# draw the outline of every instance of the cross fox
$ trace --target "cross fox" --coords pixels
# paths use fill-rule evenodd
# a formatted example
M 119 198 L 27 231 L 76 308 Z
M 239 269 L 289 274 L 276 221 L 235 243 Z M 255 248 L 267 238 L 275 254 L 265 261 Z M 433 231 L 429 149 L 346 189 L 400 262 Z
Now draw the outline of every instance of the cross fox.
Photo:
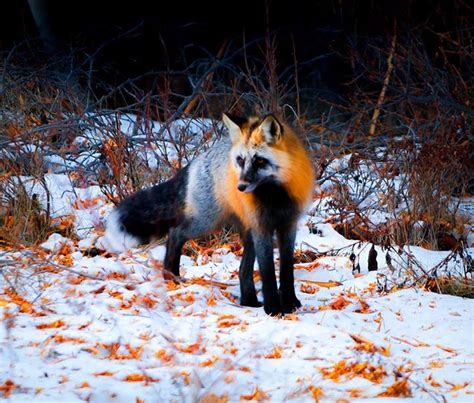
M 291 312 L 302 305 L 295 295 L 293 270 L 295 237 L 298 219 L 312 199 L 314 172 L 312 163 L 302 142 L 290 127 L 282 123 L 274 116 L 242 118 L 224 114 L 223 121 L 229 132 L 229 137 L 224 137 L 211 148 L 199 156 L 168 181 L 138 192 L 123 200 L 107 219 L 105 241 L 110 251 L 119 252 L 167 235 L 167 246 L 163 269 L 179 277 L 181 250 L 186 241 L 211 233 L 227 222 L 234 224 L 242 238 L 244 249 L 239 271 L 239 275 L 242 305 L 254 307 L 261 306 L 257 298 L 253 277 L 254 263 L 257 257 L 262 283 L 264 309 L 267 314 L 274 315 Z M 273 253 L 273 235 L 276 231 L 280 255 L 280 285 L 277 289 Z

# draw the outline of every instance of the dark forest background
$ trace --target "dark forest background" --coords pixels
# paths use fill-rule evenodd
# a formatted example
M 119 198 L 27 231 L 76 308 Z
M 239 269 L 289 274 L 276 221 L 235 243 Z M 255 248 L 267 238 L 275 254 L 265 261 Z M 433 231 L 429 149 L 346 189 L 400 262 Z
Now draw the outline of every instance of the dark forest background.
M 50 39 L 48 56 L 75 51 L 76 61 L 92 55 L 97 76 L 115 85 L 127 77 L 135 77 L 151 71 L 183 71 L 196 59 L 215 56 L 223 45 L 233 41 L 242 45 L 244 40 L 248 44 L 263 37 L 268 31 L 277 37 L 277 58 L 280 70 L 297 61 L 301 70 L 299 78 L 302 84 L 341 95 L 346 92 L 344 84 L 352 78 L 353 71 L 347 62 L 348 48 L 363 43 L 369 38 L 384 38 L 389 41 L 396 23 L 401 31 L 422 29 L 427 51 L 434 55 L 440 40 L 435 33 L 453 31 L 465 25 L 466 20 L 472 17 L 473 8 L 465 1 L 419 0 L 381 1 L 347 0 L 293 1 L 249 0 L 221 3 L 209 0 L 203 1 L 98 1 L 23 0 L 3 2 L 0 20 L 0 50 L 6 51 L 26 40 L 39 39 L 40 33 L 31 12 L 30 5 L 43 9 L 41 17 L 44 21 Z M 259 52 L 257 47 L 249 47 L 250 54 Z M 28 44 L 36 49 L 39 41 Z M 140 85 L 151 85 L 148 81 Z

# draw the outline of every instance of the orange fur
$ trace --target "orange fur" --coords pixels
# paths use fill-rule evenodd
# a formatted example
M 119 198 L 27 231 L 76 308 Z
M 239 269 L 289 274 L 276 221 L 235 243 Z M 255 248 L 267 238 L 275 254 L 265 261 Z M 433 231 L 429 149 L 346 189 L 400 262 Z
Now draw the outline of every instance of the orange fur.
M 278 158 L 282 172 L 281 177 L 285 188 L 290 195 L 298 204 L 302 212 L 312 200 L 313 189 L 315 177 L 313 166 L 308 154 L 301 141 L 293 131 L 289 127 L 285 127 L 284 132 L 283 139 L 274 146 L 276 154 Z
M 281 171 L 281 179 L 286 190 L 298 205 L 298 209 L 302 212 L 311 201 L 315 176 L 313 166 L 306 150 L 300 139 L 289 127 L 285 126 L 282 139 L 270 146 L 276 158 L 279 162 Z M 230 160 L 228 166 L 228 176 L 224 186 L 217 195 L 218 200 L 225 209 L 228 214 L 235 214 L 246 228 L 259 228 L 257 213 L 257 202 L 253 193 L 243 193 L 238 190 L 238 174 Z M 259 129 L 249 133 L 249 124 L 245 127 L 241 128 L 242 134 L 241 140 L 245 143 L 246 147 L 256 147 L 262 145 L 265 141 L 262 133 Z

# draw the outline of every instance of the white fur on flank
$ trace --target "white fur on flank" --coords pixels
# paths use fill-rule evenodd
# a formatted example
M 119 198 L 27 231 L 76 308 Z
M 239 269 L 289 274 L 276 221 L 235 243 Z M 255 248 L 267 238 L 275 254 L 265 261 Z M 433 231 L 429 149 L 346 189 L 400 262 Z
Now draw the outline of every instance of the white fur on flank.
M 117 210 L 113 210 L 109 215 L 107 219 L 105 236 L 101 238 L 100 242 L 100 246 L 106 249 L 107 251 L 117 253 L 123 252 L 131 248 L 137 247 L 139 244 L 139 240 L 133 236 L 125 232 L 120 222 L 119 214 Z

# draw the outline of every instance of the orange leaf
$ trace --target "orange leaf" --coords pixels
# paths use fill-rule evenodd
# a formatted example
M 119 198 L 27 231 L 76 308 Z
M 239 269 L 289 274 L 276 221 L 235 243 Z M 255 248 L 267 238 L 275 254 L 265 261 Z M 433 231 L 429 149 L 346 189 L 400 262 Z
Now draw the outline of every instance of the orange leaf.
M 8 290 L 5 290 L 6 295 L 8 295 L 13 303 L 19 306 L 20 310 L 20 312 L 25 313 L 35 314 L 36 313 L 32 306 L 32 304 L 19 295 L 7 289 Z
M 58 328 L 64 326 L 65 326 L 65 322 L 61 319 L 60 319 L 53 322 L 37 325 L 36 328 L 39 329 Z
M 381 383 L 386 374 L 386 372 L 382 365 L 373 365 L 367 362 L 345 363 L 347 362 L 343 360 L 336 363 L 333 367 L 327 368 L 321 368 L 320 371 L 323 375 L 324 378 L 330 379 L 335 382 L 339 382 L 341 376 L 343 376 L 347 379 L 351 379 L 357 376 L 361 377 L 376 383 Z
M 304 293 L 310 294 L 314 294 L 319 291 L 318 287 L 316 287 L 311 285 L 301 284 L 300 287 L 300 291 Z
M 324 394 L 321 388 L 311 385 L 309 388 L 309 390 L 315 402 L 315 403 L 319 403 L 319 397 L 324 395 Z
M 408 379 L 402 379 L 398 381 L 396 381 L 390 386 L 386 389 L 386 391 L 379 394 L 376 396 L 383 397 L 411 397 L 412 393 L 408 383 Z
M 241 400 L 256 401 L 266 400 L 270 398 L 269 397 L 268 394 L 256 387 L 252 394 L 248 395 L 241 395 L 240 398 Z
M 358 398 L 362 396 L 362 391 L 359 389 L 354 388 L 352 389 L 348 389 L 348 391 L 351 397 L 356 398 Z
M 446 381 L 444 381 L 446 384 L 451 386 L 450 392 L 454 392 L 462 389 L 466 387 L 470 384 L 469 382 L 465 382 L 462 384 L 454 384 L 450 382 Z
M 148 296 L 138 297 L 138 302 L 143 305 L 147 308 L 151 309 L 152 308 L 157 304 L 157 301 L 154 299 Z
M 221 396 L 216 395 L 212 393 L 209 394 L 205 396 L 201 399 L 200 400 L 201 403 L 226 403 L 228 402 L 228 398 L 227 394 L 225 394 Z
M 279 359 L 282 357 L 282 353 L 283 349 L 280 347 L 274 347 L 274 348 L 270 354 L 266 355 L 265 354 L 265 358 L 270 359 Z
M 142 374 L 130 374 L 126 376 L 125 381 L 130 382 L 158 382 L 159 380 L 160 379 L 155 379 L 149 376 Z
M 440 361 L 431 361 L 430 364 L 430 368 L 440 368 L 444 366 L 444 363 Z
M 119 272 L 111 272 L 107 274 L 106 279 L 110 280 L 114 279 L 117 280 L 124 280 L 127 278 L 127 274 Z
M 57 343 L 62 343 L 71 342 L 69 343 L 79 344 L 86 343 L 86 340 L 81 338 L 64 336 L 59 334 L 56 334 L 54 337 L 54 341 Z
M 0 392 L 3 393 L 3 397 L 5 398 L 9 398 L 9 397 L 14 390 L 18 387 L 12 380 L 8 379 L 1 385 L 0 386 Z
M 230 383 L 232 383 L 235 379 L 235 377 L 231 375 L 228 375 L 224 377 L 224 381 L 229 384 Z
M 223 315 L 219 317 L 218 322 L 218 327 L 222 328 L 234 326 L 241 324 L 241 322 L 238 318 L 233 315 Z
M 333 310 L 339 311 L 345 308 L 346 306 L 351 304 L 351 301 L 348 300 L 343 297 L 339 297 L 328 305 L 330 309 L 335 309 Z
M 113 376 L 114 373 L 113 373 L 109 371 L 104 371 L 96 373 L 92 374 L 95 376 Z
M 437 347 L 440 349 L 449 353 L 457 353 L 457 352 L 454 348 L 446 347 L 436 344 L 436 348 Z
M 209 367 L 214 365 L 219 359 L 219 358 L 214 356 L 205 361 L 200 364 L 201 367 Z
M 320 287 L 329 288 L 340 286 L 342 285 L 342 283 L 334 281 L 326 281 L 328 282 L 322 281 L 317 281 L 307 280 L 303 280 L 304 282 L 314 284 L 320 286 Z
M 216 304 L 216 300 L 214 295 L 212 293 L 209 297 L 208 295 L 207 301 L 207 305 L 210 306 L 215 306 Z
M 186 346 L 177 345 L 176 348 L 180 351 L 186 353 L 194 353 L 199 351 L 204 352 L 206 351 L 205 347 L 201 346 L 201 344 L 197 342 Z
M 87 382 L 83 382 L 83 383 L 77 386 L 77 388 L 90 388 L 90 384 Z
M 365 314 L 370 313 L 373 313 L 372 312 L 368 303 L 359 296 L 357 298 L 360 305 L 360 306 L 361 307 L 354 312 Z
M 184 299 L 184 301 L 191 303 L 195 302 L 195 297 L 194 292 L 189 292 Z
M 3 307 L 9 304 L 10 302 L 6 300 L 0 298 L 0 307 Z
M 155 353 L 155 356 L 160 359 L 166 363 L 171 363 L 173 360 L 173 356 L 168 354 L 167 354 L 166 350 L 162 349 Z
M 363 351 L 371 353 L 379 352 L 385 356 L 389 356 L 390 354 L 390 347 L 379 347 L 377 346 L 372 342 L 366 339 L 359 335 L 354 334 L 350 334 L 350 337 L 357 343 L 355 347 L 355 350 L 359 351 Z
M 312 270 L 321 266 L 321 263 L 317 261 L 310 263 L 298 263 L 294 265 L 294 268 L 297 269 L 303 269 L 308 271 L 312 271 Z

